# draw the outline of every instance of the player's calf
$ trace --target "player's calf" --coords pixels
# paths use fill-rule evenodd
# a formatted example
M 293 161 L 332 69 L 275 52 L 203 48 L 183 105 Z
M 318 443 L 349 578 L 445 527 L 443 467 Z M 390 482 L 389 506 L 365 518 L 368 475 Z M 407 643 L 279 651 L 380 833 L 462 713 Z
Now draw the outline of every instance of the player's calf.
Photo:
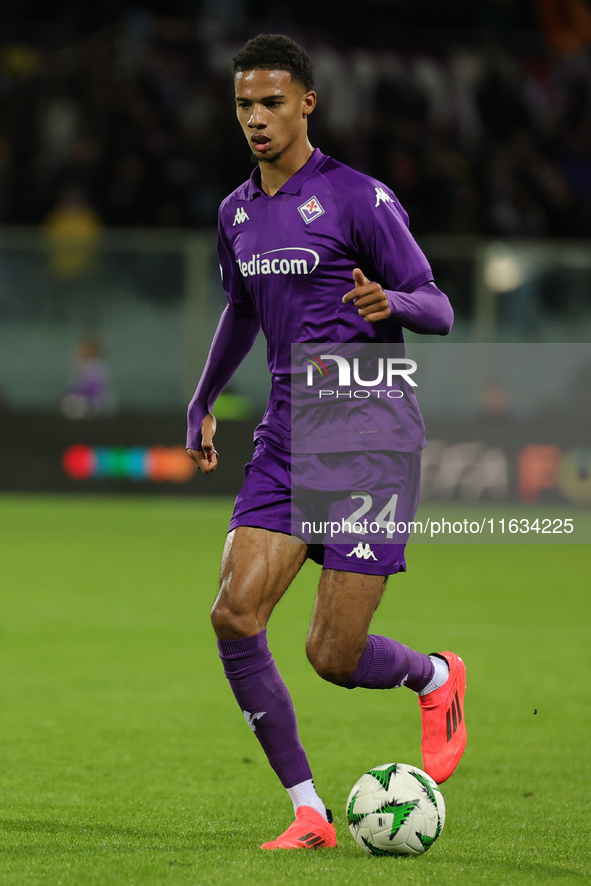
M 329 641 L 314 641 L 309 638 L 306 647 L 307 657 L 317 674 L 325 681 L 341 686 L 345 685 L 355 670 L 361 653 L 345 649 L 333 648 Z

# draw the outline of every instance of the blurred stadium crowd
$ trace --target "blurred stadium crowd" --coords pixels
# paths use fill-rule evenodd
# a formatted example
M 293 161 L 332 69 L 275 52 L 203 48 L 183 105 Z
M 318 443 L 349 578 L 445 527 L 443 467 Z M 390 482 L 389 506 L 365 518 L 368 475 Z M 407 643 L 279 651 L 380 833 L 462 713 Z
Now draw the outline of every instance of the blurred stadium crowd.
M 48 3 L 23 0 L 12 13 L 0 13 L 0 221 L 5 224 L 47 224 L 69 213 L 85 213 L 95 225 L 193 227 L 214 226 L 219 201 L 249 174 L 248 153 L 233 117 L 229 59 L 244 40 L 261 30 L 286 32 L 305 44 L 315 59 L 320 105 L 311 124 L 312 144 L 391 185 L 409 212 L 415 233 L 495 234 L 505 236 L 581 236 L 591 234 L 591 10 L 587 0 L 385 0 L 284 3 L 241 0 L 170 0 L 165 4 L 95 0 Z

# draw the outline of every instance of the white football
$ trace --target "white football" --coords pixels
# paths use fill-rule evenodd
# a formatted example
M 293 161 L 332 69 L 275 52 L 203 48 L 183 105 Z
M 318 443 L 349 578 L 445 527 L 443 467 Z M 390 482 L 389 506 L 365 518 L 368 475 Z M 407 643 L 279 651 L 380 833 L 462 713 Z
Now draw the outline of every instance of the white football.
M 440 788 L 430 776 L 419 768 L 404 763 L 392 763 L 377 766 L 369 770 L 355 783 L 348 797 L 346 810 L 347 820 L 352 836 L 362 849 L 375 856 L 394 855 L 419 855 L 429 850 L 441 834 L 445 821 L 445 803 Z

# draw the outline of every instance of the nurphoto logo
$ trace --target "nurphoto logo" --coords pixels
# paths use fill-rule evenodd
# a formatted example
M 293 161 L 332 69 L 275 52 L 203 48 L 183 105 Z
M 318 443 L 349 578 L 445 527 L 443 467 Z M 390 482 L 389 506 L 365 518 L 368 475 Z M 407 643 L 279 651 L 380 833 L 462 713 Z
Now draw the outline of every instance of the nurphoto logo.
M 351 360 L 339 354 L 328 353 L 317 356 L 306 356 L 307 367 L 306 388 L 315 387 L 316 379 L 322 381 L 330 375 L 326 363 L 332 360 L 331 369 L 336 363 L 337 376 L 336 388 L 346 390 L 322 389 L 318 390 L 318 399 L 345 398 L 367 399 L 373 395 L 379 398 L 383 394 L 391 399 L 401 399 L 404 395 L 403 390 L 395 385 L 395 380 L 402 379 L 414 388 L 418 384 L 410 377 L 417 369 L 417 363 L 409 358 L 393 357 L 379 357 L 368 367 L 368 360 L 364 360 L 363 377 L 359 357 L 355 357 Z M 358 385 L 358 389 L 352 390 L 352 384 Z

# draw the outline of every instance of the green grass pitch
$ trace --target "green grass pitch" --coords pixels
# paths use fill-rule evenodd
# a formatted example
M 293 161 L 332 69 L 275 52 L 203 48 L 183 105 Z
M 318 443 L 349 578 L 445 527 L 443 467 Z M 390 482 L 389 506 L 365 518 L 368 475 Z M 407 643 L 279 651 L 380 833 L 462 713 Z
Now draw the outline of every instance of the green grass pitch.
M 291 807 L 238 709 L 224 679 L 208 619 L 231 502 L 205 499 L 2 497 L 0 503 L 1 586 L 0 603 L 0 803 L 0 884 L 124 885 L 191 884 L 198 886 L 305 884 L 438 884 L 576 883 L 590 877 L 591 769 L 588 738 L 591 722 L 589 597 L 591 562 L 588 545 L 419 545 L 408 548 L 409 573 L 391 579 L 373 627 L 426 652 L 450 648 L 462 654 L 468 667 L 468 750 L 454 777 L 443 787 L 448 819 L 441 838 L 427 855 L 414 859 L 373 858 L 361 852 L 347 833 L 344 804 L 353 782 L 372 765 L 397 761 L 420 764 L 418 707 L 412 692 L 346 691 L 321 682 L 306 661 L 304 647 L 319 569 L 308 563 L 278 608 L 269 628 L 270 644 L 295 701 L 301 732 L 320 793 L 335 814 L 339 844 L 337 851 L 261 853 L 259 843 L 275 836 L 292 820 Z

